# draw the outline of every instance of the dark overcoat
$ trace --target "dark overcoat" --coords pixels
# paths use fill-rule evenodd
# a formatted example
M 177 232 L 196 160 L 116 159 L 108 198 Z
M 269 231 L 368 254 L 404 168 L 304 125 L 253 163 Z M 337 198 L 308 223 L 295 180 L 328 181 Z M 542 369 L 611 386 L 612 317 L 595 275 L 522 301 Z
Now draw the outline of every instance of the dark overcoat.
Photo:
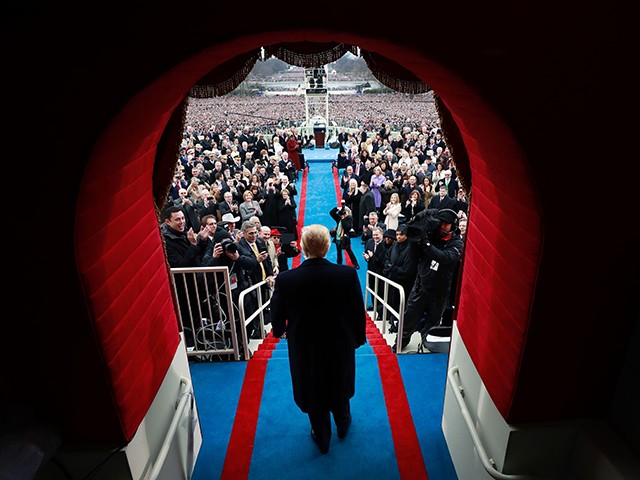
M 306 413 L 317 408 L 327 408 L 331 403 L 351 398 L 355 392 L 355 349 L 364 344 L 366 340 L 365 311 L 361 287 L 356 270 L 350 267 L 334 264 L 323 258 L 306 260 L 297 268 L 282 272 L 276 277 L 275 289 L 270 304 L 273 336 L 280 337 L 286 332 L 294 399 L 301 411 Z

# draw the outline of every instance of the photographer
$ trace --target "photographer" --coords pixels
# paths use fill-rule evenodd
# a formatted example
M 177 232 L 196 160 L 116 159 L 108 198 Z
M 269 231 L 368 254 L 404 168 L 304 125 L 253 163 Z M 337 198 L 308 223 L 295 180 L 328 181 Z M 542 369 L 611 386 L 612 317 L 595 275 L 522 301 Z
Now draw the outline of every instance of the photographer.
M 347 254 L 356 270 L 360 268 L 356 257 L 351 247 L 351 237 L 356 235 L 353 226 L 353 220 L 350 209 L 345 204 L 345 200 L 341 200 L 341 207 L 334 207 L 329 213 L 336 223 L 336 228 L 331 230 L 333 241 L 336 245 L 337 249 L 337 258 L 336 263 L 341 265 L 343 260 L 343 249 Z
M 405 307 L 403 331 L 400 350 L 404 348 L 409 344 L 412 335 L 417 329 L 422 316 L 426 316 L 426 323 L 420 328 L 423 339 L 428 329 L 440 322 L 448 301 L 454 272 L 462 254 L 463 242 L 456 230 L 458 219 L 456 212 L 450 209 L 433 210 L 429 208 L 417 215 L 415 219 L 408 224 L 407 235 L 412 254 L 419 259 L 416 278 Z M 397 335 L 393 350 L 397 350 L 398 340 Z
M 254 268 L 256 264 L 255 258 L 252 258 L 246 255 L 242 255 L 238 249 L 237 245 L 226 230 L 222 229 L 217 229 L 214 235 L 213 241 L 208 244 L 202 259 L 202 266 L 226 266 L 229 270 L 229 287 L 231 291 L 231 298 L 234 309 L 234 316 L 236 321 L 240 320 L 239 313 L 239 298 L 242 291 L 248 288 L 252 285 L 251 280 L 247 272 Z M 226 299 L 226 292 L 221 277 L 217 285 L 222 285 L 220 292 L 221 299 Z M 227 319 L 226 326 L 228 328 L 228 320 L 230 312 L 223 309 Z M 238 329 L 238 340 L 242 345 L 240 332 Z M 221 300 L 221 307 L 226 307 L 226 302 Z

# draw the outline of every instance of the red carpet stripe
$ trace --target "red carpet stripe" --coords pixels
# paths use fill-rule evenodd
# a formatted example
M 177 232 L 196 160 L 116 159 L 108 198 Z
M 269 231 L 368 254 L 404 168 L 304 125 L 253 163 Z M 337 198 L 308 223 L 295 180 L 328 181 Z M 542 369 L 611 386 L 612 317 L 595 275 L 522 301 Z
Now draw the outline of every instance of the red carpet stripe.
M 396 354 L 392 353 L 391 349 L 375 324 L 369 316 L 367 324 L 367 338 L 375 353 L 377 358 L 383 392 L 393 440 L 400 478 L 404 480 L 413 479 L 428 479 L 426 468 L 411 413 L 405 389 Z
M 298 238 L 300 238 L 302 228 L 304 224 L 304 217 L 306 205 L 306 196 L 307 186 L 308 172 L 308 168 L 305 168 L 302 172 L 302 178 L 301 185 L 300 194 L 298 202 L 298 217 L 297 226 Z M 300 264 L 302 254 L 292 258 L 292 268 L 296 268 Z
M 239 400 L 222 472 L 220 478 L 224 480 L 235 480 L 248 478 L 260 406 L 261 401 L 268 358 L 252 358 L 247 364 L 244 381 Z M 270 357 L 272 351 L 268 351 Z
M 247 364 L 245 375 L 223 468 L 221 476 L 222 480 L 232 480 L 248 478 L 263 390 L 267 363 L 275 346 L 280 341 L 269 333 Z M 304 219 L 308 173 L 308 169 L 304 169 L 302 175 L 302 179 L 298 205 L 298 219 L 297 226 L 298 238 L 300 237 Z M 292 268 L 299 266 L 301 254 L 292 259 Z

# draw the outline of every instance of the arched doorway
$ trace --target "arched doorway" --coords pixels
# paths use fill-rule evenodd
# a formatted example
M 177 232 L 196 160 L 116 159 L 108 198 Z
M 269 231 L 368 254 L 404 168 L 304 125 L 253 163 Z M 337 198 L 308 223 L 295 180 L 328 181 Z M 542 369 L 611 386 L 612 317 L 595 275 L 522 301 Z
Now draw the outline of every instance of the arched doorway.
M 87 168 L 78 204 L 76 236 L 78 264 L 112 383 L 125 437 L 131 439 L 152 400 L 175 351 L 177 324 L 162 243 L 158 229 L 152 189 L 152 181 L 157 148 L 168 123 L 190 89 L 204 74 L 219 65 L 260 46 L 288 42 L 324 42 L 337 41 L 356 45 L 395 61 L 433 88 L 449 112 L 458 129 L 468 157 L 474 186 L 473 220 L 469 227 L 462 283 L 465 294 L 459 298 L 458 329 L 468 340 L 467 347 L 499 411 L 507 417 L 516 383 L 520 356 L 528 324 L 542 240 L 540 211 L 521 151 L 509 130 L 488 105 L 459 78 L 417 51 L 399 48 L 387 41 L 322 30 L 266 33 L 243 37 L 211 47 L 177 65 L 134 98 L 107 129 L 95 148 Z M 95 202 L 94 191 L 101 191 L 100 199 Z M 499 330 L 504 336 L 487 334 Z

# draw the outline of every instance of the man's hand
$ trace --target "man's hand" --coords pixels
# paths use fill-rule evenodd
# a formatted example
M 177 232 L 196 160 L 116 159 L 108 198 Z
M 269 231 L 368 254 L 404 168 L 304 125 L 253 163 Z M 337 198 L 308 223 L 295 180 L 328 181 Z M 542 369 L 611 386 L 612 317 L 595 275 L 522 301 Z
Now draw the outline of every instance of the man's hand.
M 188 228 L 190 229 L 187 232 L 187 238 L 188 240 L 192 245 L 196 245 L 197 241 L 197 239 L 195 233 L 194 233 L 192 228 Z

